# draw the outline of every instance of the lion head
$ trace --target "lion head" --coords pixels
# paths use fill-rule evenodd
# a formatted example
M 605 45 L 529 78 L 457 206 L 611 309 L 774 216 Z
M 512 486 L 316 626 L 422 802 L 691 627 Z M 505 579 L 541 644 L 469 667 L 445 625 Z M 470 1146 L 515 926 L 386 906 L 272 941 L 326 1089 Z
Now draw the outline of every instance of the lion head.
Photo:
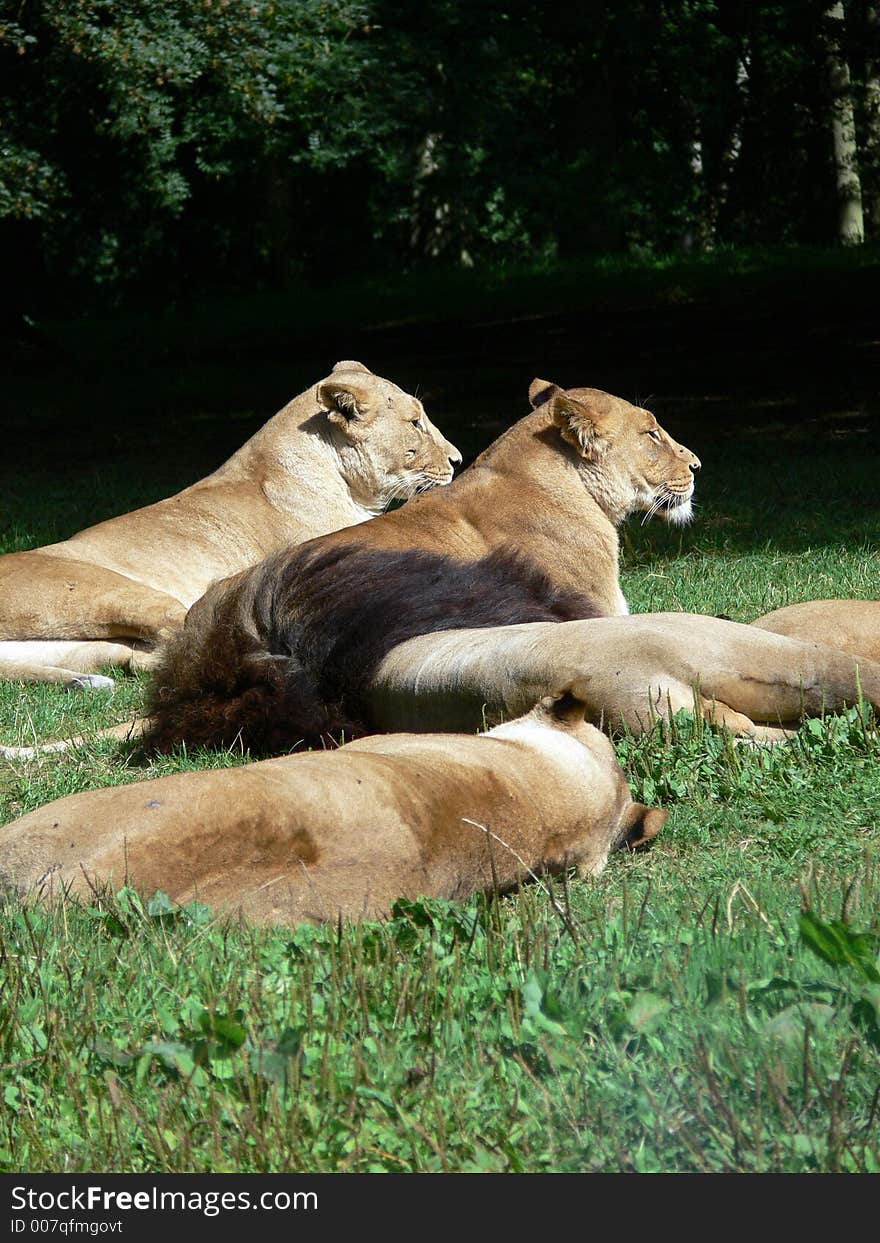
M 355 501 L 372 513 L 378 513 L 395 500 L 402 500 L 436 485 L 448 485 L 462 457 L 457 448 L 443 437 L 426 414 L 421 402 L 388 380 L 374 374 L 359 362 L 344 361 L 336 363 L 330 376 L 316 385 L 315 396 L 326 417 L 343 475 Z
M 658 513 L 670 523 L 681 524 L 691 520 L 695 472 L 701 468 L 700 460 L 688 449 L 674 440 L 648 411 L 592 387 L 564 390 L 549 381 L 534 379 L 528 392 L 533 409 L 548 403 L 551 415 L 564 440 L 574 447 L 579 457 L 579 468 L 592 495 L 615 525 L 634 512 L 645 512 L 646 518 Z

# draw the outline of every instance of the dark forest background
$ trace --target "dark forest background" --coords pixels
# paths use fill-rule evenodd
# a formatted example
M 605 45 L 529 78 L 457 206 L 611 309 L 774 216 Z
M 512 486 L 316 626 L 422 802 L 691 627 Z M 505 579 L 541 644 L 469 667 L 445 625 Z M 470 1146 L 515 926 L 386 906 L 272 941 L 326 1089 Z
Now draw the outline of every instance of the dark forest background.
M 42 543 L 186 485 L 215 467 L 280 407 L 344 358 L 355 358 L 422 397 L 432 416 L 470 458 L 522 413 L 532 377 L 597 387 L 645 405 L 703 458 L 702 498 L 723 482 L 728 440 L 754 433 L 768 463 L 790 459 L 792 435 L 811 453 L 843 453 L 851 474 L 880 410 L 880 0 L 587 0 L 569 4 L 498 0 L 0 0 L 0 418 L 7 452 L 0 464 L 0 531 L 19 544 Z
M 0 5 L 0 264 L 23 306 L 168 300 L 193 293 L 291 287 L 386 271 L 554 265 L 601 253 L 646 260 L 667 253 L 704 253 L 726 246 L 853 243 L 880 237 L 880 6 L 869 1 L 621 0 L 557 4 L 526 0 L 5 0 Z

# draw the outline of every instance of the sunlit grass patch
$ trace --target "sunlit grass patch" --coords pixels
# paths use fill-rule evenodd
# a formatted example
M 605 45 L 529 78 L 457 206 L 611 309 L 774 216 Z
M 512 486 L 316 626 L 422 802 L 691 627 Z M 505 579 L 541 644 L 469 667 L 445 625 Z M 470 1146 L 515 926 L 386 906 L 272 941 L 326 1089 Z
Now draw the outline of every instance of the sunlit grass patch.
M 806 722 L 786 744 L 745 747 L 686 713 L 644 737 L 615 740 L 635 798 L 667 808 L 670 819 L 648 851 L 613 856 L 604 875 L 587 884 L 567 875 L 494 900 L 401 903 L 385 924 L 289 929 L 226 923 L 198 903 L 179 910 L 162 895 L 94 892 L 90 899 L 36 909 L 7 893 L 0 912 L 0 1169 L 41 1171 L 877 1171 L 880 1166 L 878 935 L 880 928 L 880 737 L 871 712 L 858 708 Z M 787 393 L 755 393 L 744 408 L 732 375 L 720 373 L 716 397 L 684 401 L 668 386 L 656 412 L 703 459 L 694 524 L 684 530 L 630 521 L 623 534 L 623 588 L 633 611 L 690 610 L 745 622 L 786 603 L 810 598 L 880 595 L 880 514 L 865 411 L 843 396 L 818 428 Z M 0 552 L 50 539 L 184 485 L 213 464 L 218 435 L 230 442 L 272 410 L 251 407 L 252 373 L 222 360 L 178 371 L 172 352 L 180 324 L 158 324 L 145 365 L 164 367 L 165 397 L 198 413 L 174 426 L 175 455 L 130 469 L 168 431 L 152 421 L 153 388 L 131 394 L 145 421 L 102 471 L 62 477 L 41 465 L 12 479 Z M 0 683 L 0 743 L 21 745 L 82 732 L 84 744 L 63 754 L 0 763 L 0 823 L 68 793 L 247 761 L 233 749 L 149 758 L 93 733 L 143 711 L 144 682 L 119 674 L 109 695 Z M 656 262 L 641 274 L 610 264 L 589 267 L 593 305 L 689 305 L 724 288 L 743 306 L 785 267 L 757 256 L 729 254 L 712 266 Z M 581 305 L 585 270 L 571 270 L 560 287 L 559 273 L 506 273 L 487 283 L 468 313 Z M 244 301 L 233 307 L 193 308 L 193 330 L 202 342 L 252 341 L 267 319 Z M 395 306 L 400 317 L 453 305 L 468 281 L 437 281 L 433 299 L 416 282 L 402 303 L 394 289 L 377 291 L 373 309 Z M 98 355 L 111 340 L 126 363 L 143 325 L 131 321 L 81 333 Z M 502 427 L 500 404 L 460 418 L 475 449 Z M 313 363 L 278 364 L 272 382 L 288 395 L 315 378 Z M 512 364 L 492 357 L 468 381 L 503 388 Z M 849 282 L 861 261 L 840 255 L 827 273 Z M 280 306 L 272 331 L 285 335 L 291 327 Z M 249 391 L 239 410 L 227 410 L 238 389 Z

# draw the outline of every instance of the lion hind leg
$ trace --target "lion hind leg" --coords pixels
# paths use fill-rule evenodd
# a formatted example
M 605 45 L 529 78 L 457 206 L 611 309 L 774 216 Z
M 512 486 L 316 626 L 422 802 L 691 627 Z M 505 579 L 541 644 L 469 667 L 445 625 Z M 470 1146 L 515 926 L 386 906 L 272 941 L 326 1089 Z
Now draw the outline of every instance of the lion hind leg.
M 154 646 L 182 626 L 187 610 L 184 604 L 164 592 L 99 564 L 35 551 L 0 556 L 0 638 L 11 641 L 38 640 L 123 640 L 131 645 L 136 639 Z

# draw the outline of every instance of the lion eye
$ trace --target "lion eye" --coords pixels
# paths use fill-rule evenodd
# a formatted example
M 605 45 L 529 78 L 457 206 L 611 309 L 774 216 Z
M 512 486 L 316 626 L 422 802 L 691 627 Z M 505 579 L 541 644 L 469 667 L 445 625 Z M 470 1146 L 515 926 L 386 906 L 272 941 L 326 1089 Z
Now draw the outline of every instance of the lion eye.
M 424 431 L 424 423 L 420 417 L 412 420 L 412 424 L 416 429 L 420 431 Z
M 662 443 L 662 438 L 659 432 L 655 429 L 648 429 L 646 433 L 654 442 L 658 443 Z

